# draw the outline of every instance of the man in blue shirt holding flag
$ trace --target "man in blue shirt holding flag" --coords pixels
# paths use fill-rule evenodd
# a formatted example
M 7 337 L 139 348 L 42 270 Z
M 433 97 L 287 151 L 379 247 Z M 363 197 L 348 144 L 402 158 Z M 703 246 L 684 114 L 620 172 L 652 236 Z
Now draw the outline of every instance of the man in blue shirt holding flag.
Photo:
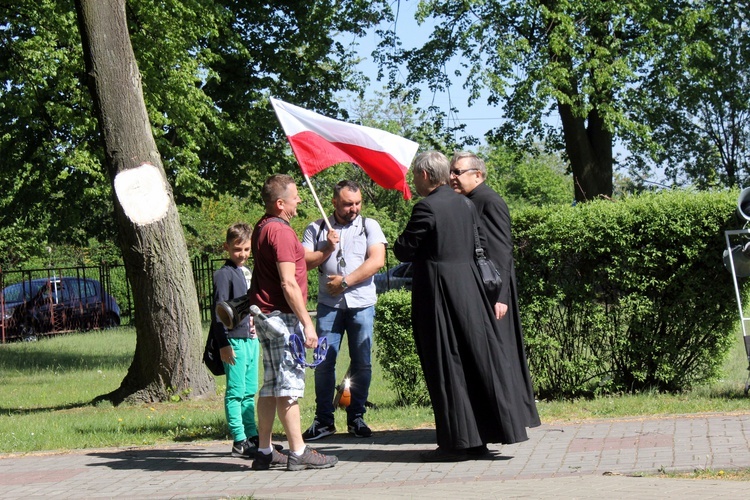
M 374 314 L 374 307 L 377 300 L 373 276 L 384 265 L 386 240 L 378 222 L 360 215 L 362 200 L 359 184 L 345 179 L 335 186 L 333 199 L 334 213 L 328 219 L 329 227 L 322 218 L 306 227 L 302 242 L 306 252 L 305 258 L 308 269 L 319 268 L 319 290 L 317 312 L 317 332 L 328 339 L 328 352 L 325 360 L 315 369 L 316 413 L 314 422 L 303 434 L 304 440 L 317 440 L 336 432 L 334 419 L 335 365 L 343 335 L 347 333 L 350 359 L 349 373 L 351 400 L 347 408 L 347 432 L 357 437 L 370 437 L 372 432 L 363 419 L 371 378 L 371 354 Z M 329 228 L 337 233 L 338 239 L 328 237 Z

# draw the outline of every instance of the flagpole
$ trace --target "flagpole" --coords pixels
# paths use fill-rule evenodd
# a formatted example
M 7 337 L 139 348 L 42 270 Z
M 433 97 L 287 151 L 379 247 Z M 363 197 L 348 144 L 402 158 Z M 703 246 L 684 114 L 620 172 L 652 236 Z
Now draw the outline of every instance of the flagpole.
M 332 230 L 332 227 L 324 210 L 320 202 L 314 187 L 311 182 L 310 178 L 307 174 L 303 172 L 303 174 L 308 186 L 312 193 L 314 199 L 319 210 L 322 215 L 328 230 Z

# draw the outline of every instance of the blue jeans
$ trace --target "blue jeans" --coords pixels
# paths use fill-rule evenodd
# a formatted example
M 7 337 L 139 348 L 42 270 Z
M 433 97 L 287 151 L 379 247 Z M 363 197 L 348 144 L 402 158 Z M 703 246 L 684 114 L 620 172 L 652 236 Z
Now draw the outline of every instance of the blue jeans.
M 335 374 L 335 365 L 344 332 L 347 334 L 350 360 L 350 388 L 351 400 L 347 408 L 348 422 L 358 416 L 364 414 L 372 375 L 371 362 L 371 355 L 374 313 L 374 306 L 349 309 L 338 309 L 319 304 L 317 308 L 317 333 L 319 337 L 326 335 L 328 342 L 328 350 L 325 360 L 315 368 L 316 418 L 322 425 L 329 425 L 334 423 L 334 410 L 333 399 L 336 385 Z

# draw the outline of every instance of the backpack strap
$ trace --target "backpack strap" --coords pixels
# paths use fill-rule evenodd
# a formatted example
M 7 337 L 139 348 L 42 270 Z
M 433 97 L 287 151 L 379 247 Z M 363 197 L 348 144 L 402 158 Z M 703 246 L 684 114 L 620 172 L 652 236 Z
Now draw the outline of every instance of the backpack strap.
M 325 226 L 325 219 L 322 218 L 315 222 L 318 224 L 318 228 L 313 239 L 315 240 L 313 241 L 319 242 L 320 241 L 320 237 L 322 233 Z
M 326 220 L 322 218 L 315 222 L 318 224 L 318 229 L 314 237 L 314 241 L 319 243 L 325 224 Z M 369 237 L 366 223 L 366 219 L 364 216 L 360 215 L 362 219 L 362 226 L 363 228 L 360 235 L 364 234 L 365 238 Z M 330 254 L 318 267 L 319 274 L 322 274 L 322 268 L 325 263 L 330 259 Z
M 257 225 L 259 230 L 263 228 L 266 225 L 271 222 L 279 222 L 287 225 L 288 226 L 290 225 L 289 222 L 279 217 L 273 216 L 275 217 L 270 217 L 265 219 L 262 221 Z
M 320 238 L 323 232 L 325 225 L 326 219 L 322 218 L 315 222 L 318 223 L 318 228 L 313 240 L 317 243 L 320 243 Z M 324 261 L 320 263 L 317 268 L 320 275 L 323 273 L 322 268 L 325 263 L 330 259 L 330 254 Z

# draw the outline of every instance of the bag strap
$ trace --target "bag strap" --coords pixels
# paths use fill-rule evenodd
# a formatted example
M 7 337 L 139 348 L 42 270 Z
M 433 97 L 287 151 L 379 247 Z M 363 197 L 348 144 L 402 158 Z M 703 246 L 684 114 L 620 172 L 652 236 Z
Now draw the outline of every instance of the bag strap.
M 325 227 L 325 219 L 322 218 L 315 222 L 318 224 L 318 228 L 313 239 L 316 242 L 320 243 L 320 237 Z M 359 235 L 363 235 L 368 239 L 369 233 L 367 227 L 367 221 L 366 217 L 360 214 L 362 221 L 362 229 Z
M 484 259 L 485 257 L 484 250 L 481 246 L 478 234 L 478 229 L 476 224 L 473 224 L 473 228 L 475 244 L 475 257 L 478 259 Z
M 314 244 L 320 243 L 320 236 L 322 235 L 325 225 L 326 219 L 322 218 L 319 220 L 318 229 L 313 240 Z M 330 255 L 317 267 L 319 275 L 323 273 L 322 266 L 330 259 Z
M 325 226 L 325 219 L 322 218 L 315 222 L 318 224 L 318 228 L 313 240 L 318 243 L 320 242 L 320 237 L 322 234 L 323 230 Z
M 485 258 L 484 250 L 481 245 L 478 233 L 478 229 L 476 221 L 476 211 L 472 202 L 468 198 L 464 197 L 464 202 L 471 208 L 473 223 L 474 242 L 475 250 L 475 259 L 481 259 Z

